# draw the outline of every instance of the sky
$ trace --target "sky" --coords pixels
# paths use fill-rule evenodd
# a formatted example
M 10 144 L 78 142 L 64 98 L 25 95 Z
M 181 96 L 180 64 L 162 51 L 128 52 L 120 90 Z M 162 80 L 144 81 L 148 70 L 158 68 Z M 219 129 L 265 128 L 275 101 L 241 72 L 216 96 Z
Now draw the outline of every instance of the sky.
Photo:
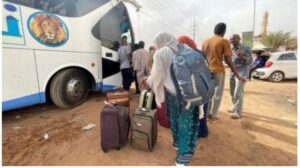
M 254 0 L 136 0 L 142 7 L 139 12 L 136 12 L 136 8 L 130 4 L 125 4 L 128 8 L 129 13 L 135 34 L 136 43 L 140 40 L 145 41 L 147 47 L 152 45 L 155 34 L 161 31 L 165 31 L 170 33 L 177 37 L 181 35 L 186 35 L 193 38 L 194 26 L 195 28 L 195 41 L 200 49 L 203 41 L 213 35 L 213 30 L 215 25 L 220 22 L 223 22 L 227 24 L 227 30 L 225 38 L 227 38 L 234 33 L 242 34 L 242 32 L 253 30 L 254 16 Z M 268 25 L 268 32 L 272 32 L 281 30 L 291 32 L 293 36 L 297 36 L 297 0 L 256 0 L 255 11 L 255 27 L 254 34 L 256 35 L 260 34 L 263 14 L 267 10 L 269 14 Z

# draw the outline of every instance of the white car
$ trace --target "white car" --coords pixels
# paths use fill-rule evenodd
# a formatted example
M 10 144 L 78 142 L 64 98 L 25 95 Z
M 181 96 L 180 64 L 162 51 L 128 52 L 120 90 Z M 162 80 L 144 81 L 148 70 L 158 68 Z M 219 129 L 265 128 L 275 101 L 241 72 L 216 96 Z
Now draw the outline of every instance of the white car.
M 273 82 L 279 82 L 283 80 L 284 79 L 290 79 L 297 78 L 297 56 L 296 52 L 290 51 L 285 51 L 287 52 L 283 52 L 271 53 L 270 59 L 265 63 L 265 67 L 264 68 L 260 68 L 254 71 L 252 75 L 255 78 L 264 79 L 268 79 Z

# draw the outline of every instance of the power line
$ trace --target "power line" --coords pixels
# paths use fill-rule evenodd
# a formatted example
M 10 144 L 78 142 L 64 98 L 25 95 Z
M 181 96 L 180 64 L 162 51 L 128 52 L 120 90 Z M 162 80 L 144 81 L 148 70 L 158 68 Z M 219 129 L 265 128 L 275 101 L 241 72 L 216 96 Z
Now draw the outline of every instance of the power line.
M 156 21 L 157 23 L 167 27 L 174 30 L 176 32 L 178 32 L 178 29 L 176 29 L 168 24 L 165 23 L 154 17 L 143 10 L 139 11 L 142 12 L 142 13 Z
M 160 3 L 158 3 L 162 5 L 160 6 L 156 6 L 158 5 L 154 3 L 150 3 L 149 1 L 144 1 L 142 2 L 147 2 L 146 4 L 149 4 L 147 5 L 152 7 L 151 8 L 155 9 L 159 9 L 163 6 L 167 9 L 169 8 L 166 7 Z M 171 10 L 164 10 L 165 11 L 160 13 L 164 13 L 168 15 L 172 18 L 181 18 L 171 13 Z M 183 29 L 188 32 L 192 31 L 190 29 L 186 29 L 183 25 L 180 25 L 182 28 Z M 163 19 L 163 15 L 161 14 L 160 15 Z
M 194 16 L 194 20 L 193 33 L 193 39 L 195 42 L 195 25 L 196 27 L 195 22 L 195 18 Z

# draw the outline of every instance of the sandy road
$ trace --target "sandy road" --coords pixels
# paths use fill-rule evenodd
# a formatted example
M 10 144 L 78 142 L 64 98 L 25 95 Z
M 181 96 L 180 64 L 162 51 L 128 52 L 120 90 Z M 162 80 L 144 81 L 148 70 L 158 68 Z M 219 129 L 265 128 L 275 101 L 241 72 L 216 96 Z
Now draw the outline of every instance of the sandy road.
M 175 152 L 171 145 L 171 134 L 170 130 L 159 126 L 158 141 L 154 149 L 151 153 L 136 150 L 132 148 L 128 144 L 119 151 L 111 151 L 105 154 L 100 149 L 100 133 L 99 122 L 100 112 L 103 107 L 104 95 L 97 93 L 91 93 L 87 102 L 76 108 L 69 110 L 65 110 L 59 109 L 52 105 L 40 105 L 13 111 L 3 113 L 3 165 L 150 165 L 174 165 Z M 227 78 L 223 100 L 220 111 L 221 122 L 213 123 L 209 123 L 209 137 L 199 140 L 195 157 L 190 165 L 297 165 L 297 104 L 292 102 L 297 100 L 297 81 L 286 81 L 282 83 L 272 83 L 267 81 L 255 80 L 247 83 L 245 96 L 244 113 L 244 117 L 240 120 L 232 120 L 226 111 L 231 107 L 229 92 L 228 80 Z M 131 113 L 137 107 L 138 95 L 132 95 L 133 99 L 131 102 Z M 81 128 L 90 123 L 95 123 L 96 127 L 91 130 L 85 132 L 81 132 Z M 45 141 L 43 137 L 46 132 L 49 136 L 49 139 Z

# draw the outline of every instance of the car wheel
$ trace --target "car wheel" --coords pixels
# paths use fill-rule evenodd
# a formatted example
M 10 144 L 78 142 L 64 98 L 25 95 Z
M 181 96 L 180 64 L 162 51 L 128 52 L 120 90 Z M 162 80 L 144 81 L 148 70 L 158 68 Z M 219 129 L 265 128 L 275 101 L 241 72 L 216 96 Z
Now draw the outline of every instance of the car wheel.
M 270 75 L 269 80 L 273 82 L 281 82 L 284 78 L 284 73 L 279 71 L 276 71 L 274 72 Z
M 60 72 L 56 75 L 54 77 L 52 81 L 51 80 L 50 91 L 50 96 L 55 105 L 62 108 L 71 108 L 79 105 L 84 102 L 86 98 L 88 93 L 89 85 L 88 80 L 86 76 L 81 70 L 73 68 L 69 69 L 67 69 Z

